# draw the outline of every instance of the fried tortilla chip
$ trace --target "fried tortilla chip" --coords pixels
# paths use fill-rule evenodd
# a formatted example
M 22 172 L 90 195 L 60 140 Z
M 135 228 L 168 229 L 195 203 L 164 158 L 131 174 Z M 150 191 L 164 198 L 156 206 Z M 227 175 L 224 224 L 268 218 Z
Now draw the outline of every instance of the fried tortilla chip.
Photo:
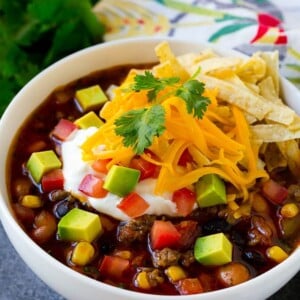
M 186 70 L 179 62 L 177 58 L 173 53 L 171 50 L 169 43 L 165 42 L 162 42 L 155 47 L 155 52 L 161 64 L 156 67 L 155 69 L 155 73 L 159 76 L 160 76 L 162 72 L 162 78 L 167 72 L 168 74 L 167 78 L 168 77 L 180 77 L 182 81 L 185 81 L 190 77 L 188 72 Z
M 259 125 L 255 125 L 251 126 L 252 135 L 254 140 L 260 140 L 267 143 L 275 142 L 279 142 L 291 140 L 300 138 L 300 130 L 295 131 L 291 130 L 286 126 L 279 124 L 257 124 Z

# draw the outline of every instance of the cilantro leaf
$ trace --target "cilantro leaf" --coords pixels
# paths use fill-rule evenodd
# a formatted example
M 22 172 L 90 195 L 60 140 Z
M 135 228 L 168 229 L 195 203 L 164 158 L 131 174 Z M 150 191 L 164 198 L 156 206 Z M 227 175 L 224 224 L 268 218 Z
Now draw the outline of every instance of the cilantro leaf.
M 174 95 L 182 99 L 186 104 L 187 111 L 195 117 L 201 119 L 204 114 L 210 101 L 211 100 L 203 95 L 204 89 L 204 84 L 194 78 L 199 74 L 200 70 L 199 68 L 196 73 L 187 81 L 181 85 L 177 84 L 181 78 L 174 77 L 164 78 L 157 78 L 149 71 L 145 71 L 144 75 L 137 74 L 134 79 L 134 83 L 129 90 L 138 92 L 142 90 L 147 90 L 148 101 L 153 102 L 155 99 L 158 103 L 165 101 L 161 99 L 158 101 L 157 97 L 158 93 L 167 87 L 172 87 L 167 94 L 169 96 Z M 165 112 L 163 106 L 159 104 L 155 104 L 149 108 L 138 109 L 128 111 L 115 121 L 116 126 L 115 131 L 116 134 L 123 137 L 123 144 L 127 147 L 132 146 L 137 155 L 143 153 L 145 149 L 152 145 L 154 136 L 159 136 L 165 131 Z M 166 96 L 165 94 L 162 98 Z
M 132 146 L 134 150 L 138 154 L 143 153 L 145 149 L 149 147 L 152 143 L 155 136 L 160 136 L 164 132 L 165 128 L 165 113 L 164 108 L 160 105 L 153 105 L 152 107 L 146 108 L 131 110 L 125 113 L 114 122 L 116 126 L 115 131 L 116 134 L 123 137 L 123 142 L 126 147 Z
M 140 74 L 135 76 L 135 82 L 132 86 L 131 89 L 138 92 L 138 91 L 143 90 L 148 90 L 147 96 L 149 100 L 151 102 L 155 100 L 157 96 L 158 93 L 168 86 L 171 86 L 179 82 L 180 78 L 179 77 L 159 78 L 154 77 L 154 75 L 149 71 L 145 71 L 145 75 L 140 75 Z
M 186 102 L 186 105 L 188 113 L 193 113 L 194 116 L 198 118 L 202 118 L 206 110 L 208 105 L 210 102 L 209 98 L 205 97 L 202 95 L 204 91 L 204 84 L 197 80 L 194 79 L 186 81 L 180 88 L 178 88 L 175 94 Z

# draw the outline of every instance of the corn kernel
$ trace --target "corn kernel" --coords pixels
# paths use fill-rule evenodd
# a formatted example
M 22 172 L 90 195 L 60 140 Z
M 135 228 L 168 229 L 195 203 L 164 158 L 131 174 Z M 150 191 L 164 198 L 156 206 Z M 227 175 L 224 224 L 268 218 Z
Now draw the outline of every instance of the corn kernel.
M 132 253 L 128 250 L 121 250 L 114 252 L 114 255 L 121 257 L 121 258 L 126 259 L 128 260 L 132 258 Z
M 252 194 L 252 205 L 253 209 L 257 212 L 267 212 L 269 208 L 266 200 L 260 195 L 256 193 L 257 194 Z
M 33 208 L 38 208 L 43 206 L 43 204 L 42 200 L 39 196 L 33 195 L 26 195 L 22 198 L 21 203 L 22 205 L 26 207 Z
M 165 272 L 171 282 L 175 282 L 179 280 L 183 279 L 187 277 L 185 272 L 181 267 L 177 266 L 171 266 L 167 268 Z
M 142 271 L 138 273 L 136 277 L 136 281 L 137 287 L 144 289 L 150 289 L 151 287 L 151 286 L 148 279 L 147 273 L 146 271 Z
M 281 209 L 281 215 L 285 218 L 292 218 L 299 214 L 299 209 L 297 205 L 294 203 L 287 203 L 289 204 L 285 204 Z
M 288 256 L 288 255 L 283 249 L 278 246 L 273 246 L 269 248 L 268 248 L 266 252 L 268 258 L 272 259 L 273 260 L 278 263 L 279 263 L 285 260 Z
M 82 241 L 84 242 L 79 242 L 75 247 L 72 254 L 71 260 L 75 265 L 84 266 L 88 264 L 92 259 L 94 257 L 95 251 L 94 247 L 88 242 Z

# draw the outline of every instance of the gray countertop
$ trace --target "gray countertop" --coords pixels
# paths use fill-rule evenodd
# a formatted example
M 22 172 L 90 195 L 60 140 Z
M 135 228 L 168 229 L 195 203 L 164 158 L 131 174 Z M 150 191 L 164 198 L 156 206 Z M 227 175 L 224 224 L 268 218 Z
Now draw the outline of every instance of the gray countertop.
M 12 246 L 5 233 L 1 224 L 0 225 L 0 300 L 63 300 L 63 297 L 60 296 L 48 287 L 29 269 L 18 255 Z M 269 299 L 270 300 L 299 299 L 300 273 L 298 273 L 289 283 Z

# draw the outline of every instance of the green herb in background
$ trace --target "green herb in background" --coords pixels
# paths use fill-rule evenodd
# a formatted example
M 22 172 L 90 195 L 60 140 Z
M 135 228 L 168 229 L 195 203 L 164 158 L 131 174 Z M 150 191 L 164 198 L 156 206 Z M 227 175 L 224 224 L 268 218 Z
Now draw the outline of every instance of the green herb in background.
M 98 1 L 84 0 L 33 0 L 29 1 L 15 0 L 0 0 L 0 84 L 1 88 L 0 99 L 0 117 L 13 97 L 30 79 L 47 66 L 67 55 L 94 44 L 102 42 L 103 35 L 105 30 L 103 25 L 92 11 L 92 5 Z

